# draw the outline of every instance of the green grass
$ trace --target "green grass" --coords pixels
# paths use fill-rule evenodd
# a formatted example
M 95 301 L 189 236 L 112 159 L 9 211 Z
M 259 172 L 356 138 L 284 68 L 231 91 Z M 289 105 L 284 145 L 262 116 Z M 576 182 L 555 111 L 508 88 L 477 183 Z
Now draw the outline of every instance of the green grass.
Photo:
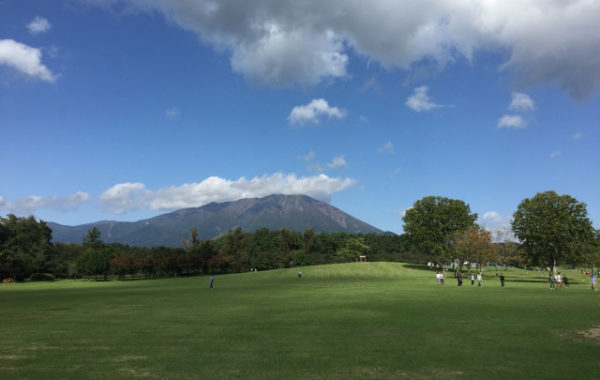
M 589 289 L 588 280 L 576 271 L 568 272 L 572 287 L 555 292 L 549 290 L 544 272 L 507 271 L 506 287 L 502 289 L 493 272 L 485 272 L 483 288 L 472 287 L 466 277 L 464 287 L 459 290 L 450 275 L 445 286 L 435 285 L 435 273 L 406 264 L 388 263 L 369 263 L 304 267 L 302 280 L 297 278 L 296 269 L 216 276 L 214 289 L 208 289 L 208 277 L 119 282 L 63 281 L 0 286 L 0 378 L 36 379 L 93 378 L 262 378 L 273 379 L 296 378 L 336 379 L 361 378 L 393 379 L 397 378 L 466 379 L 499 378 L 600 378 L 600 341 L 582 337 L 576 332 L 600 325 L 600 295 Z

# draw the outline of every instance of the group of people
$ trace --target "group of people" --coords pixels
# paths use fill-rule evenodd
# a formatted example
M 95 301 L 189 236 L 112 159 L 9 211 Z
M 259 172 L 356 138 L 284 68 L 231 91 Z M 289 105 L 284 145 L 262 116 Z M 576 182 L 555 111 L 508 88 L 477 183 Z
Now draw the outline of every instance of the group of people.
M 470 277 L 471 285 L 474 287 L 476 279 L 478 283 L 478 287 L 482 288 L 482 283 L 483 277 L 482 272 L 478 272 L 477 274 L 471 273 L 469 277 Z M 439 270 L 436 274 L 436 283 L 440 285 L 444 285 L 444 272 L 440 273 Z M 458 283 L 458 287 L 462 287 L 463 281 L 462 273 L 460 271 L 456 271 L 456 278 Z M 504 287 L 505 285 L 505 278 L 503 273 L 501 273 L 500 278 L 501 286 Z
M 557 290 L 562 287 L 568 288 L 569 286 L 569 282 L 568 278 L 565 273 L 563 276 L 560 271 L 555 274 L 549 271 L 549 277 L 550 289 L 553 290 Z

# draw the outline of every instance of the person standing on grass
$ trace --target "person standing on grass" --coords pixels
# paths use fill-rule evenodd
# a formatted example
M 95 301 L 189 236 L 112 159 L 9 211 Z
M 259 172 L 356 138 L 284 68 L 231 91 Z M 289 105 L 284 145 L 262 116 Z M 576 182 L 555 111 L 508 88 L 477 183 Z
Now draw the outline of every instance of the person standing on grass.
M 302 271 L 300 271 L 302 270 L 298 271 L 298 278 L 301 278 L 302 276 Z
M 473 274 L 470 275 L 471 284 L 473 287 L 475 280 L 475 275 Z
M 477 277 L 478 283 L 478 287 L 482 288 L 482 273 L 480 272 L 478 272 Z
M 439 271 L 437 271 L 436 274 L 436 282 L 439 286 L 441 284 L 441 280 Z
M 457 271 L 457 275 L 456 273 L 458 285 L 459 288 L 462 287 L 462 275 L 460 271 Z
M 444 285 L 444 274 L 443 270 L 440 274 L 440 281 L 441 285 Z
M 597 291 L 597 280 L 595 275 L 592 275 L 591 280 L 591 286 L 592 290 Z
M 555 290 L 557 290 L 562 287 L 562 277 L 559 271 L 556 276 L 556 285 Z
M 566 274 L 563 277 L 563 282 L 565 286 L 565 288 L 568 288 L 569 286 L 568 278 Z
M 500 276 L 501 287 L 504 287 L 505 285 L 505 278 L 503 273 L 501 273 Z
M 554 289 L 555 287 L 555 280 L 554 276 L 550 271 L 549 273 L 549 277 L 550 289 Z
M 215 276 L 211 275 L 209 280 L 210 288 L 212 289 L 214 286 L 214 277 Z

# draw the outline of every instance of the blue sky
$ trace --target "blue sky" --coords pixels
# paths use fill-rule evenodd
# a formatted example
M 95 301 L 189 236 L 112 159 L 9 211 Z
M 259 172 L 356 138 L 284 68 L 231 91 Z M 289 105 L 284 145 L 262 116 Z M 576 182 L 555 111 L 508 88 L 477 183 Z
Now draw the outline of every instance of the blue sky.
M 506 225 L 520 201 L 551 189 L 587 203 L 589 216 L 596 228 L 600 227 L 600 37 L 595 28 L 600 15 L 600 3 L 586 1 L 552 2 L 529 0 L 520 2 L 452 1 L 299 2 L 259 0 L 251 2 L 215 1 L 133 0 L 111 1 L 85 0 L 30 1 L 0 1 L 0 215 L 15 213 L 71 225 L 103 220 L 137 220 L 180 208 L 277 193 L 302 193 L 317 197 L 383 230 L 402 233 L 402 212 L 423 196 L 438 195 L 465 200 L 488 228 Z

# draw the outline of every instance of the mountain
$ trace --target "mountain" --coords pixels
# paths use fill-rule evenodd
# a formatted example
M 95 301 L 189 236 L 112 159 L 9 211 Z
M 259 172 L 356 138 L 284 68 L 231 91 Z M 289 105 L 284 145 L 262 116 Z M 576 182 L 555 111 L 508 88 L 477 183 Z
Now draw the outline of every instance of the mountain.
M 212 203 L 196 208 L 187 208 L 134 222 L 103 221 L 75 226 L 66 226 L 50 222 L 46 224 L 53 230 L 53 242 L 66 242 L 81 243 L 83 238 L 91 228 L 96 227 L 101 233 L 101 239 L 106 242 L 112 242 L 140 246 L 167 246 L 178 247 L 182 246 L 182 238 L 189 237 L 191 228 L 197 228 L 199 238 L 208 239 L 216 237 L 238 226 L 245 232 L 253 232 L 263 227 L 272 230 L 278 230 L 284 227 L 296 231 L 302 232 L 307 228 L 312 228 L 317 232 L 382 233 L 382 231 L 328 204 L 304 195 L 272 195 L 261 198 L 244 199 L 232 202 Z

